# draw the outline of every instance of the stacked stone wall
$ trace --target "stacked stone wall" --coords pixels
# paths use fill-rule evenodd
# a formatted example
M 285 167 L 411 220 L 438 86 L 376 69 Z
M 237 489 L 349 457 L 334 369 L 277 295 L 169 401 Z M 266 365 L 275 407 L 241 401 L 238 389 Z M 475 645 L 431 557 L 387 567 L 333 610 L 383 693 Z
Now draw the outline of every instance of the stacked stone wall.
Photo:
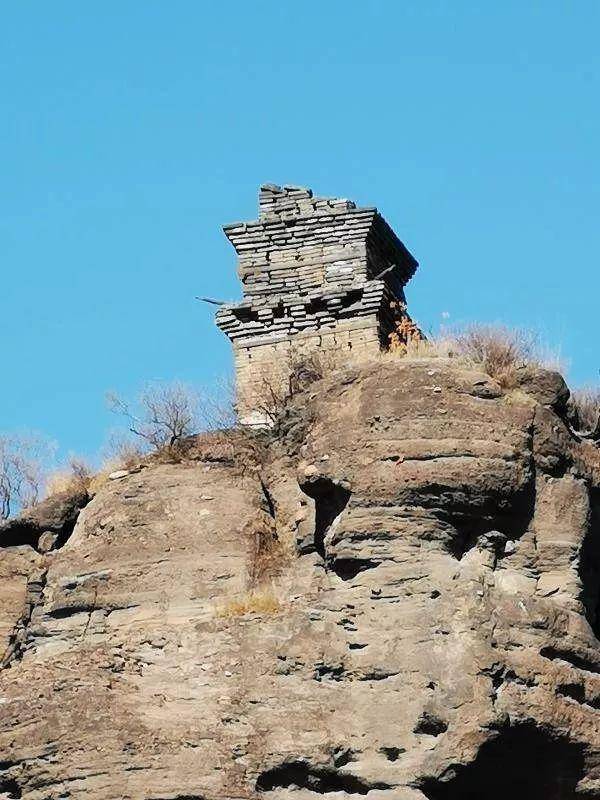
M 259 200 L 260 214 L 258 221 L 233 223 L 224 227 L 224 231 L 238 253 L 238 271 L 246 297 L 256 303 L 269 303 L 273 295 L 302 294 L 315 289 L 350 286 L 355 281 L 372 279 L 385 268 L 394 267 L 387 279 L 388 283 L 403 286 L 415 271 L 417 263 L 374 207 L 357 209 L 355 204 L 345 199 L 314 198 L 308 189 L 271 187 L 262 187 Z
M 316 291 L 305 295 L 295 294 L 277 298 L 271 305 L 257 305 L 248 301 L 222 308 L 217 315 L 218 325 L 234 342 L 241 339 L 258 345 L 268 341 L 277 341 L 285 337 L 292 337 L 300 333 L 326 332 L 352 320 L 360 323 L 364 317 L 371 317 L 379 312 L 386 289 L 384 281 L 357 281 L 348 289 L 337 287 L 326 292 Z
M 273 184 L 263 184 L 259 192 L 259 214 L 261 219 L 283 218 L 287 219 L 302 215 L 313 214 L 317 212 L 331 212 L 336 210 L 356 208 L 356 203 L 344 198 L 334 198 L 314 197 L 312 190 L 306 187 L 288 186 L 280 186 Z
M 340 360 L 353 359 L 388 346 L 390 337 L 398 330 L 398 316 L 404 313 L 404 287 L 418 264 L 375 208 L 359 208 L 347 199 L 314 197 L 311 190 L 299 187 L 264 185 L 259 194 L 259 220 L 233 223 L 223 229 L 238 253 L 238 269 L 245 297 L 241 302 L 222 305 L 217 314 L 217 325 L 233 340 L 240 412 L 245 419 L 257 408 L 259 388 L 267 384 L 278 391 L 287 382 L 291 352 L 338 352 Z
M 361 323 L 347 323 L 327 332 L 304 334 L 274 342 L 255 345 L 236 343 L 234 349 L 237 395 L 237 411 L 242 424 L 259 425 L 270 422 L 264 409 L 275 399 L 284 398 L 289 389 L 289 376 L 291 371 L 316 357 L 319 368 L 325 372 L 358 359 L 375 356 L 381 350 L 376 316 L 364 319 Z
M 260 221 L 255 223 L 245 223 L 224 229 L 239 255 L 238 273 L 241 279 L 245 296 L 257 302 L 268 302 L 274 294 L 295 294 L 323 287 L 349 285 L 357 278 L 367 279 L 366 239 L 373 222 L 375 209 L 342 211 L 313 217 L 305 217 L 289 220 Z

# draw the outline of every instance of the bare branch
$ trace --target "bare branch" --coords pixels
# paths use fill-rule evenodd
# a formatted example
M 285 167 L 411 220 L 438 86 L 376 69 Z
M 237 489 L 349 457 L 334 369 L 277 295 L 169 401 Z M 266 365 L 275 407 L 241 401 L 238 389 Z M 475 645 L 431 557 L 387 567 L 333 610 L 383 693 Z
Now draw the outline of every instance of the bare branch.
M 194 390 L 180 383 L 171 384 L 153 384 L 146 387 L 140 394 L 133 406 L 112 392 L 107 397 L 110 409 L 128 419 L 130 432 L 146 442 L 151 449 L 158 450 L 165 447 L 173 447 L 196 431 L 198 426 L 199 412 L 199 398 Z
M 51 452 L 51 447 L 49 443 L 34 435 L 0 435 L 0 518 L 7 519 L 13 511 L 33 505 L 39 498 L 44 476 Z

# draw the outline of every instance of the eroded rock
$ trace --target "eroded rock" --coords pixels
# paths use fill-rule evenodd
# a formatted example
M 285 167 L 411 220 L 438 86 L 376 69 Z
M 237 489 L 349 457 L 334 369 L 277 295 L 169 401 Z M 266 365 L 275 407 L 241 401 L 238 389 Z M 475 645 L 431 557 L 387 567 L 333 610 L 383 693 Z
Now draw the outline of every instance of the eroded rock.
M 272 442 L 259 474 L 236 465 L 235 458 L 154 465 L 107 483 L 80 513 L 67 546 L 44 555 L 22 546 L 3 550 L 0 624 L 13 653 L 2 672 L 1 789 L 29 800 L 57 798 L 249 798 L 313 800 L 319 794 L 389 800 L 462 800 L 470 798 L 549 800 L 600 796 L 600 647 L 598 640 L 600 565 L 600 461 L 596 447 L 572 435 L 546 394 L 500 391 L 489 378 L 446 362 L 400 360 L 368 363 L 322 380 L 290 410 L 289 437 Z
M 32 507 L 25 510 L 19 515 L 0 524 L 0 548 L 13 547 L 25 545 L 38 549 L 40 538 L 44 537 L 40 549 L 45 552 L 50 549 L 62 546 L 70 537 L 80 512 L 89 501 L 89 494 L 84 490 L 74 492 L 70 491 L 55 494 Z

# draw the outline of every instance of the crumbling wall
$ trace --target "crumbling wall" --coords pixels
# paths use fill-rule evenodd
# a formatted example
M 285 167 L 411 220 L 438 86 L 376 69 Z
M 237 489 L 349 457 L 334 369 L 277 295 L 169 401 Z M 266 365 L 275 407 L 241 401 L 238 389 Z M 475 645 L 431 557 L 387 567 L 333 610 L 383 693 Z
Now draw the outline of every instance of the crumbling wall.
M 401 288 L 414 273 L 418 264 L 374 207 L 357 208 L 353 202 L 344 199 L 314 198 L 308 188 L 261 186 L 259 197 L 260 219 L 249 222 L 237 222 L 225 226 L 224 231 L 238 253 L 238 271 L 246 298 L 270 304 L 274 295 L 304 294 L 313 289 L 349 286 L 357 280 L 364 281 L 393 265 L 394 269 L 385 281 L 392 287 Z
M 319 354 L 321 367 L 325 372 L 349 361 L 375 355 L 380 349 L 376 318 L 372 317 L 363 319 L 361 327 L 353 323 L 320 333 L 309 333 L 262 344 L 254 344 L 250 340 L 234 344 L 234 359 L 237 389 L 236 401 L 238 414 L 242 424 L 261 425 L 269 423 L 269 413 L 289 391 L 289 377 L 291 369 L 302 364 L 303 359 L 308 359 L 315 354 Z
M 225 226 L 224 231 L 238 253 L 238 270 L 244 293 L 242 302 L 223 305 L 217 313 L 217 324 L 234 344 L 239 409 L 243 419 L 260 417 L 256 404 L 265 384 L 280 391 L 288 376 L 290 344 L 305 352 L 317 350 L 338 351 L 342 361 L 368 353 L 373 354 L 389 344 L 389 336 L 396 329 L 397 308 L 406 306 L 403 287 L 415 271 L 417 263 L 375 208 L 358 208 L 351 200 L 314 197 L 309 188 L 268 185 L 261 187 L 259 197 L 259 219 L 252 222 L 238 222 Z

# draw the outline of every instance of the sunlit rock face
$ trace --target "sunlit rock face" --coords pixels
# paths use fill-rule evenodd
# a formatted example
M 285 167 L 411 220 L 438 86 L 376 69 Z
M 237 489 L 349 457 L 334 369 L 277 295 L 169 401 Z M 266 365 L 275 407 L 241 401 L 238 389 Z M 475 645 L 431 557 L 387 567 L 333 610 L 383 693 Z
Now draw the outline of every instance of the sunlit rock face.
M 0 787 L 7 797 L 170 799 L 263 797 L 267 800 L 368 796 L 373 800 L 461 800 L 472 798 L 547 800 L 600 796 L 600 656 L 598 608 L 600 579 L 600 456 L 595 446 L 579 441 L 564 422 L 565 387 L 554 376 L 530 372 L 517 390 L 503 391 L 491 378 L 445 360 L 387 360 L 351 366 L 315 384 L 294 402 L 279 438 L 272 441 L 259 469 L 251 469 L 235 450 L 178 464 L 154 464 L 107 483 L 85 507 L 68 539 L 47 554 L 13 540 L 1 553 L 0 630 L 6 641 L 2 688 Z

